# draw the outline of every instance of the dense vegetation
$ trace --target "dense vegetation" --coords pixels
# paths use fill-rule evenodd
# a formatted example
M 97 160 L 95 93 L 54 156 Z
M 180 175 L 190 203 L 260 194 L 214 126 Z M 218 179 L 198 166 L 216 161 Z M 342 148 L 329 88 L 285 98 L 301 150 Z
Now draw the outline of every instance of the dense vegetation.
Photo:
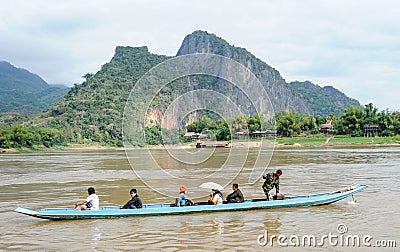
M 395 112 L 383 111 L 379 112 L 371 103 L 361 108 L 356 106 L 346 109 L 344 114 L 340 116 L 333 114 L 327 117 L 318 116 L 314 117 L 310 115 L 284 111 L 278 112 L 273 120 L 267 121 L 261 115 L 257 114 L 253 116 L 239 115 L 226 121 L 221 119 L 212 118 L 204 114 L 201 119 L 188 125 L 183 130 L 175 129 L 170 130 L 162 129 L 159 124 L 145 128 L 146 144 L 152 145 L 167 144 L 174 144 L 187 141 L 184 137 L 185 132 L 192 132 L 201 133 L 209 135 L 209 139 L 214 139 L 218 141 L 228 141 L 232 139 L 232 133 L 243 131 L 250 133 L 267 129 L 275 129 L 280 137 L 289 137 L 303 135 L 316 135 L 321 134 L 319 126 L 325 124 L 327 120 L 332 120 L 334 126 L 332 131 L 327 133 L 334 135 L 344 135 L 354 137 L 365 136 L 364 126 L 368 124 L 374 124 L 378 126 L 378 130 L 375 135 L 386 137 L 400 136 L 400 112 Z M 0 124 L 0 148 L 13 148 L 43 146 L 48 147 L 63 144 L 70 142 L 66 137 L 63 130 L 59 130 L 54 128 L 34 126 L 25 126 L 21 124 Z
M 39 127 L 32 127 L 25 126 L 21 124 L 12 124 L 5 126 L 0 124 L 0 148 L 18 148 L 25 147 L 32 148 L 44 146 L 45 147 L 53 147 L 51 146 L 62 144 L 64 141 L 63 135 L 60 131 L 53 128 Z
M 288 84 L 305 100 L 313 112 L 313 116 L 327 116 L 333 113 L 337 115 L 340 115 L 344 113 L 345 109 L 354 106 L 361 107 L 360 103 L 356 100 L 348 97 L 343 93 L 331 86 L 321 87 L 312 83 L 308 81 L 302 82 L 295 81 Z
M 49 85 L 41 78 L 35 74 L 31 73 L 24 69 L 16 68 L 9 63 L 4 61 L 0 63 L 0 113 L 11 112 L 17 112 L 24 116 L 29 116 L 41 112 L 63 97 L 68 91 L 66 87 L 63 88 Z
M 95 74 L 87 74 L 84 76 L 85 80 L 82 84 L 73 86 L 64 99 L 61 100 L 52 106 L 49 110 L 32 120 L 32 124 L 55 128 L 61 131 L 64 137 L 66 142 L 85 143 L 97 143 L 118 146 L 122 146 L 122 132 L 121 130 L 124 107 L 129 96 L 129 94 L 137 80 L 152 67 L 161 62 L 167 59 L 167 57 L 149 53 L 146 47 L 133 48 L 129 47 L 117 47 L 113 59 L 108 63 L 102 66 L 101 70 Z
M 191 141 L 189 139 L 184 137 L 185 132 L 189 132 L 200 133 L 206 136 L 206 140 L 227 141 L 232 140 L 232 133 L 243 131 L 250 133 L 261 130 L 267 127 L 271 127 L 273 122 L 267 122 L 261 115 L 257 114 L 254 116 L 239 115 L 226 121 L 218 118 L 212 114 L 204 114 L 201 119 L 186 126 L 186 128 L 182 130 L 169 130 L 161 129 L 160 125 L 156 125 L 151 127 L 146 127 L 145 132 L 147 143 L 151 145 L 168 144 L 174 144 Z
M 371 134 L 377 136 L 387 136 L 387 137 L 400 135 L 400 113 L 396 112 L 383 111 L 379 112 L 371 103 L 363 107 L 355 106 L 348 108 L 342 116 L 336 116 L 333 112 L 330 116 L 324 117 L 318 116 L 314 117 L 310 115 L 283 111 L 277 113 L 274 120 L 268 121 L 264 119 L 261 115 L 250 116 L 242 115 L 226 120 L 210 119 L 206 114 L 202 119 L 187 125 L 186 131 L 207 134 L 219 141 L 227 141 L 232 139 L 231 133 L 241 132 L 245 131 L 251 134 L 255 131 L 261 131 L 267 129 L 276 129 L 279 136 L 284 137 L 289 137 L 303 135 L 317 135 L 321 133 L 319 126 L 324 124 L 329 120 L 333 120 L 333 130 L 325 133 L 335 135 L 344 135 L 354 137 L 359 137 L 367 135 L 363 126 L 374 124 L 378 126 L 378 131 Z M 151 136 L 152 144 L 163 144 L 163 138 L 161 135 L 161 127 L 158 125 L 147 129 L 146 134 Z M 276 125 L 272 124 L 276 120 Z M 181 133 L 181 140 L 183 139 Z
M 332 131 L 328 132 L 329 134 L 340 135 L 347 135 L 355 137 L 363 136 L 366 134 L 363 126 L 372 124 L 378 126 L 377 132 L 373 132 L 374 135 L 385 136 L 393 136 L 400 135 L 400 112 L 390 112 L 387 110 L 379 112 L 377 108 L 371 103 L 363 107 L 355 106 L 345 109 L 344 115 L 338 116 L 333 113 L 326 117 L 316 116 L 316 117 L 306 114 L 301 114 L 294 112 L 283 111 L 276 113 L 275 117 L 276 125 L 272 125 L 271 122 L 267 122 L 259 114 L 252 117 L 241 115 L 229 120 L 225 127 L 220 126 L 225 122 L 220 120 L 211 120 L 206 117 L 187 126 L 187 131 L 200 132 L 212 130 L 219 140 L 229 140 L 230 138 L 219 137 L 219 132 L 225 128 L 227 132 L 222 136 L 229 136 L 229 131 L 228 125 L 232 128 L 232 132 L 242 131 L 246 129 L 251 133 L 257 130 L 264 130 L 265 128 L 276 129 L 279 135 L 284 137 L 297 136 L 303 134 L 320 134 L 319 126 L 326 124 L 327 120 L 332 120 L 333 124 Z M 266 125 L 263 127 L 260 125 Z
M 231 139 L 230 129 L 229 128 L 227 122 L 221 119 L 219 120 L 211 120 L 209 117 L 205 116 L 202 119 L 187 126 L 187 132 L 205 133 L 209 134 L 211 139 L 214 139 L 220 141 L 226 141 Z
M 303 133 L 306 134 L 315 134 L 319 132 L 318 126 L 325 124 L 328 120 L 332 120 L 333 124 L 333 130 L 329 133 L 337 135 L 348 135 L 357 137 L 366 135 L 364 126 L 374 124 L 378 126 L 376 135 L 383 136 L 394 136 L 400 134 L 400 113 L 386 110 L 379 112 L 377 108 L 371 103 L 364 107 L 354 106 L 346 109 L 343 115 L 338 116 L 333 113 L 326 117 L 305 115 L 292 112 L 281 112 L 276 114 L 276 127 L 280 136 L 295 136 Z

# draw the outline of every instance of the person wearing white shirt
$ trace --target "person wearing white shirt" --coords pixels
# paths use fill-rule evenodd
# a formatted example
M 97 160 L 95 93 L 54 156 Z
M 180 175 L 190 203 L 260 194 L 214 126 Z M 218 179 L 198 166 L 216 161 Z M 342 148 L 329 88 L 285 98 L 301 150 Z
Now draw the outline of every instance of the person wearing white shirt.
M 208 202 L 209 205 L 214 205 L 221 204 L 223 203 L 223 199 L 222 194 L 219 190 L 216 189 L 212 189 L 212 193 L 210 194 L 210 198 Z
M 79 202 L 74 206 L 75 210 L 98 210 L 99 208 L 99 197 L 96 195 L 95 190 L 93 187 L 89 187 L 88 190 L 88 197 L 85 199 Z

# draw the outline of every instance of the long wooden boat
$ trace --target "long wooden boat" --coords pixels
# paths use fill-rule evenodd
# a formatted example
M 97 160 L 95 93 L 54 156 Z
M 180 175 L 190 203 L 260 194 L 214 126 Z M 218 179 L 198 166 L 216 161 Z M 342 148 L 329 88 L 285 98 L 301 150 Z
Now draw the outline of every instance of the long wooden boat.
M 194 206 L 176 207 L 175 204 L 146 204 L 140 209 L 120 209 L 119 206 L 110 206 L 102 207 L 98 210 L 82 211 L 77 211 L 72 208 L 48 208 L 36 211 L 18 207 L 15 211 L 19 213 L 31 216 L 45 219 L 58 220 L 87 219 L 108 218 L 117 218 L 138 216 L 152 216 L 157 215 L 180 214 L 198 213 L 209 212 L 234 211 L 239 211 L 261 209 L 267 209 L 293 207 L 299 207 L 314 206 L 330 204 L 348 197 L 367 188 L 366 185 L 357 184 L 334 192 L 308 195 L 302 196 L 293 196 L 287 197 L 283 200 L 266 201 L 265 199 L 259 199 L 247 200 L 242 203 L 225 204 L 213 205 L 209 205 L 205 202 L 197 202 Z

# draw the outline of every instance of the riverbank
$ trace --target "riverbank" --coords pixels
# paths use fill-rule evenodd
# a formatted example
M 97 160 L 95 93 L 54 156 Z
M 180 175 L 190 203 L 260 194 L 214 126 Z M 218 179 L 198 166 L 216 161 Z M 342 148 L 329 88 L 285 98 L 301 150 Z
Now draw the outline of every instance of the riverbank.
M 95 144 L 83 144 L 73 143 L 75 144 L 70 144 L 59 146 L 55 146 L 48 148 L 44 146 L 35 146 L 32 148 L 28 148 L 24 147 L 20 148 L 14 148 L 6 149 L 0 148 L 0 154 L 2 153 L 6 154 L 7 153 L 17 153 L 38 152 L 43 152 L 64 151 L 85 151 L 106 150 L 124 150 L 124 147 L 107 146 L 103 145 Z
M 362 146 L 368 147 L 371 146 L 400 146 L 400 136 L 390 137 L 361 137 L 339 136 L 331 136 L 327 137 L 323 136 L 303 136 L 301 137 L 278 137 L 276 140 L 277 144 L 275 147 L 279 148 L 288 147 L 344 147 L 355 146 L 353 147 Z
M 307 148 L 330 147 L 340 148 L 341 147 L 377 147 L 400 146 L 400 136 L 390 137 L 360 137 L 338 136 L 322 136 L 309 136 L 287 137 L 278 137 L 275 142 L 274 149 L 289 148 Z M 75 143 L 66 145 L 47 148 L 43 146 L 35 146 L 34 148 L 6 149 L 0 149 L 0 153 L 8 154 L 9 153 L 32 152 L 72 151 L 85 151 L 108 150 L 124 150 L 124 147 L 119 147 L 94 144 L 81 144 Z M 235 148 L 259 148 L 261 143 L 255 140 L 245 141 L 235 140 L 230 143 L 230 147 Z M 195 148 L 196 144 L 192 142 L 174 146 L 170 146 L 167 148 Z M 153 149 L 162 149 L 166 146 L 160 145 L 156 145 L 149 147 Z M 264 145 L 269 143 L 263 142 Z

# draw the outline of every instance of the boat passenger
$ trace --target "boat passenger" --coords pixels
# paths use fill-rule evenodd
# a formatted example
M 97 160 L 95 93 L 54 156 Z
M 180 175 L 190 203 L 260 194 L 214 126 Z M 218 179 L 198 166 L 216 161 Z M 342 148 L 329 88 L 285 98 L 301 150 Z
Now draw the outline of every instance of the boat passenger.
M 240 203 L 244 202 L 244 197 L 242 193 L 238 187 L 238 184 L 236 183 L 235 182 L 232 186 L 233 192 L 226 197 L 227 204 L 228 203 Z
M 137 190 L 134 188 L 130 190 L 130 194 L 131 198 L 126 204 L 120 207 L 122 209 L 133 209 L 142 208 L 142 202 L 138 194 L 137 195 Z
M 208 203 L 209 205 L 213 205 L 222 204 L 223 203 L 223 199 L 222 194 L 218 189 L 212 189 L 212 193 L 210 194 L 210 198 L 209 198 Z
M 93 187 L 89 187 L 88 190 L 88 197 L 74 205 L 75 210 L 98 210 L 99 208 L 99 197 L 96 195 L 95 190 Z
M 191 206 L 193 205 L 193 201 L 186 196 L 187 192 L 187 187 L 185 185 L 181 185 L 183 186 L 180 186 L 180 191 L 178 197 L 176 199 L 175 205 L 179 207 L 182 206 Z
M 273 200 L 270 198 L 269 191 L 272 190 L 275 186 L 276 192 L 276 196 L 278 197 L 280 196 L 279 189 L 279 178 L 282 174 L 282 170 L 278 170 L 274 173 L 268 173 L 264 175 L 263 174 L 263 179 L 265 179 L 264 184 L 263 182 L 262 188 L 267 198 L 267 200 Z

